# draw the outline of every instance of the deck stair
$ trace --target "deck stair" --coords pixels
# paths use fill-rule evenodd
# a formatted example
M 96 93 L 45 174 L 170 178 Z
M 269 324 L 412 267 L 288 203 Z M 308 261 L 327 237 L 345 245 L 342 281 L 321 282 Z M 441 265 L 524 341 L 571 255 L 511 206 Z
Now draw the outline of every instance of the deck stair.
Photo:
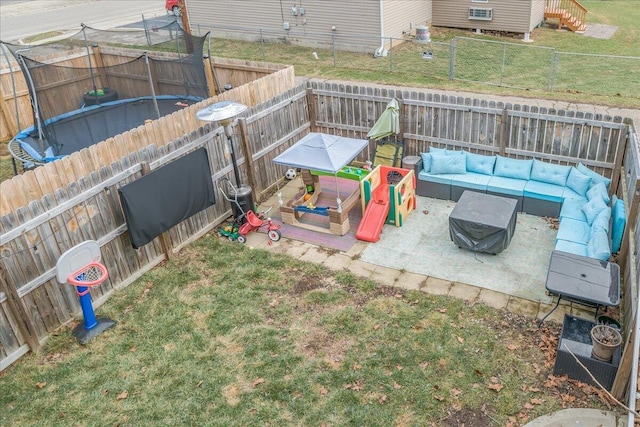
M 558 29 L 566 28 L 574 32 L 583 32 L 586 30 L 585 17 L 588 10 L 576 0 L 547 0 L 545 9 L 544 18 L 547 19 L 558 19 Z

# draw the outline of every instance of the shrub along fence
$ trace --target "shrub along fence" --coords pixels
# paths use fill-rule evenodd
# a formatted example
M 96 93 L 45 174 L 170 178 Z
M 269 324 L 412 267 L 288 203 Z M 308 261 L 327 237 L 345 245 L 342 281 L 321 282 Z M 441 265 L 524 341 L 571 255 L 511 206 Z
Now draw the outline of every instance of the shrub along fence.
M 215 205 L 180 224 L 150 244 L 136 250 L 132 249 L 117 194 L 117 188 L 140 177 L 145 163 L 153 170 L 200 146 L 208 148 L 213 183 L 233 173 L 225 152 L 222 128 L 195 122 L 195 112 L 211 100 L 183 113 L 119 136 L 13 179 L 4 187 L 10 194 L 12 210 L 0 217 L 0 327 L 2 368 L 32 348 L 36 347 L 57 327 L 79 313 L 74 291 L 54 281 L 54 267 L 58 256 L 71 246 L 87 239 L 99 240 L 111 277 L 93 293 L 98 305 L 105 301 L 114 289 L 128 285 L 158 263 L 221 223 L 230 214 L 230 205 L 219 196 Z M 562 164 L 583 163 L 612 178 L 612 190 L 624 199 L 630 216 L 619 261 L 623 272 L 625 337 L 632 338 L 631 328 L 637 313 L 638 254 L 639 243 L 637 227 L 640 173 L 637 141 L 631 132 L 632 122 L 623 118 L 541 109 L 529 106 L 435 95 L 424 91 L 311 82 L 285 91 L 246 112 L 233 124 L 235 149 L 243 181 L 250 184 L 257 200 L 269 194 L 280 184 L 286 168 L 271 160 L 311 131 L 363 139 L 392 97 L 400 103 L 400 138 L 405 143 L 405 155 L 417 154 L 432 146 L 500 154 L 511 157 L 535 157 Z M 632 364 L 632 345 L 626 345 L 617 395 L 624 396 Z M 372 146 L 357 158 L 362 161 L 370 159 Z M 59 176 L 68 171 L 63 182 Z M 58 183 L 54 188 L 44 182 Z

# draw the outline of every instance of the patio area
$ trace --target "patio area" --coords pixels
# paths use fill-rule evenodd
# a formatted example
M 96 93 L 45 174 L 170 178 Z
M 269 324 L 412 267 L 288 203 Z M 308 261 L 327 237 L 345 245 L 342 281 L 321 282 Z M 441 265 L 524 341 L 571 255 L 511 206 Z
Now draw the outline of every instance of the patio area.
M 339 251 L 306 241 L 284 238 L 279 242 L 269 243 L 265 235 L 256 233 L 249 235 L 248 245 L 286 254 L 295 258 L 325 265 L 334 270 L 347 270 L 357 275 L 374 280 L 382 284 L 396 286 L 408 289 L 420 289 L 430 294 L 447 295 L 464 299 L 472 303 L 483 303 L 540 319 L 550 311 L 555 302 L 545 291 L 545 281 L 556 232 L 548 221 L 541 217 L 519 213 L 515 233 L 508 248 L 497 255 L 478 253 L 458 248 L 449 237 L 448 217 L 456 202 L 417 196 L 417 208 L 405 221 L 402 227 L 385 225 L 379 241 L 375 243 L 358 241 L 347 251 Z M 558 309 L 546 320 L 554 320 L 561 323 L 565 313 L 587 318 L 593 317 L 593 310 L 585 306 L 563 300 Z M 299 190 L 299 183 L 295 179 L 281 189 L 283 199 Z M 261 204 L 261 208 L 278 207 L 277 193 Z

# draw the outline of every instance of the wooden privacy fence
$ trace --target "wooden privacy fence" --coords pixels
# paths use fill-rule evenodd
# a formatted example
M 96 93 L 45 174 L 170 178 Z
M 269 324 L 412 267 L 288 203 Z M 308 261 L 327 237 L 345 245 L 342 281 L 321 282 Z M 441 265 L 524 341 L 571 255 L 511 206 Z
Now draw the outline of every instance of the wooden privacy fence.
M 0 132 L 0 141 L 9 140 L 21 130 L 33 125 L 33 115 L 28 87 L 18 63 L 8 54 L 0 56 Z M 222 93 L 226 85 L 236 88 L 288 68 L 293 72 L 293 68 L 282 65 L 222 58 L 206 57 L 203 63 L 210 97 Z M 136 49 L 108 47 L 92 47 L 89 56 L 92 66 L 111 66 L 130 61 L 141 56 L 144 52 Z M 67 96 L 57 101 L 68 104 L 60 108 L 69 111 L 76 109 L 82 96 L 92 85 L 89 73 L 84 76 L 79 76 L 71 81 L 63 81 L 50 89 L 55 90 L 62 84 L 68 89 Z M 135 77 L 119 74 L 114 71 L 111 75 L 96 75 L 97 87 L 110 87 L 110 79 L 118 79 L 120 87 L 125 88 L 125 94 L 147 93 L 149 87 L 147 81 Z M 45 63 L 55 64 L 62 67 L 86 67 L 88 63 L 86 49 L 80 49 L 64 56 L 54 55 L 42 59 Z M 152 69 L 151 73 L 158 80 L 157 85 L 162 88 L 163 93 L 170 93 L 175 87 L 175 93 L 180 94 L 183 90 L 181 76 L 169 76 L 158 62 L 158 70 Z M 280 92 L 271 90 L 270 85 L 258 84 L 252 96 L 245 103 L 252 106 L 269 99 Z M 150 56 L 161 59 L 178 59 L 178 54 L 163 52 L 151 52 Z M 146 74 L 146 70 L 141 70 L 142 75 Z
M 210 100 L 106 141 L 3 183 L 1 201 L 9 206 L 0 217 L 0 336 L 2 340 L 0 355 L 4 367 L 41 342 L 52 330 L 78 313 L 79 308 L 73 291 L 57 284 L 51 275 L 58 255 L 78 242 L 92 238 L 101 242 L 104 260 L 112 276 L 95 294 L 98 304 L 104 301 L 114 288 L 126 286 L 166 257 L 219 224 L 228 214 L 228 204 L 219 198 L 216 205 L 168 232 L 166 246 L 156 241 L 138 250 L 131 249 L 116 192 L 118 187 L 139 177 L 144 161 L 156 167 L 202 144 L 208 148 L 214 181 L 232 173 L 229 159 L 225 156 L 222 130 L 195 121 L 195 111 L 215 99 Z M 405 155 L 416 154 L 433 145 L 515 157 L 535 157 L 562 164 L 584 163 L 613 179 L 612 189 L 625 200 L 630 217 L 623 244 L 625 255 L 619 262 L 624 266 L 625 328 L 638 312 L 631 286 L 637 282 L 638 234 L 636 224 L 638 213 L 638 151 L 628 143 L 631 122 L 621 118 L 542 109 L 533 107 L 435 95 L 424 91 L 312 82 L 271 95 L 269 100 L 249 110 L 235 123 L 233 140 L 243 181 L 250 184 L 258 201 L 278 187 L 286 167 L 272 163 L 272 159 L 312 131 L 364 139 L 392 97 L 400 103 L 401 137 L 405 144 Z M 247 103 L 248 91 L 238 91 L 235 98 L 230 90 L 219 96 Z M 365 161 L 372 153 L 366 149 L 358 159 Z M 276 73 L 263 78 L 277 84 Z

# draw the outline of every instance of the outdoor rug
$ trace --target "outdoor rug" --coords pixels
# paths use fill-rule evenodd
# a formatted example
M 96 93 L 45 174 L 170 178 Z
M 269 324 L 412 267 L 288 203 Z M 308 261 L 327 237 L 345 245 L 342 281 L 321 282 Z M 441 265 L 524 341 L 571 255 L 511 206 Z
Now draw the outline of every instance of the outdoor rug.
M 484 254 L 458 248 L 450 239 L 448 218 L 456 202 L 418 197 L 417 209 L 409 215 L 402 227 L 385 225 L 380 240 L 376 243 L 368 245 L 362 255 L 361 260 L 370 263 L 480 287 L 539 302 L 550 303 L 552 298 L 545 294 L 546 276 L 557 230 L 551 228 L 549 223 L 541 217 L 519 213 L 514 235 L 508 248 L 496 255 Z
M 329 249 L 333 249 L 346 252 L 355 244 L 357 240 L 355 234 L 362 218 L 360 203 L 358 203 L 349 213 L 350 230 L 343 236 L 336 235 L 318 232 L 295 226 L 282 223 L 279 210 L 275 209 L 271 216 L 274 222 L 281 225 L 281 233 L 283 237 L 308 243 L 323 247 Z M 321 176 L 320 181 L 322 188 L 322 192 L 315 206 L 337 206 L 336 197 L 336 179 L 332 176 Z M 338 188 L 341 200 L 346 200 L 349 195 L 358 188 L 359 182 L 353 180 L 338 178 Z M 329 217 L 321 215 L 306 213 L 298 219 L 301 223 L 317 225 L 329 229 Z

